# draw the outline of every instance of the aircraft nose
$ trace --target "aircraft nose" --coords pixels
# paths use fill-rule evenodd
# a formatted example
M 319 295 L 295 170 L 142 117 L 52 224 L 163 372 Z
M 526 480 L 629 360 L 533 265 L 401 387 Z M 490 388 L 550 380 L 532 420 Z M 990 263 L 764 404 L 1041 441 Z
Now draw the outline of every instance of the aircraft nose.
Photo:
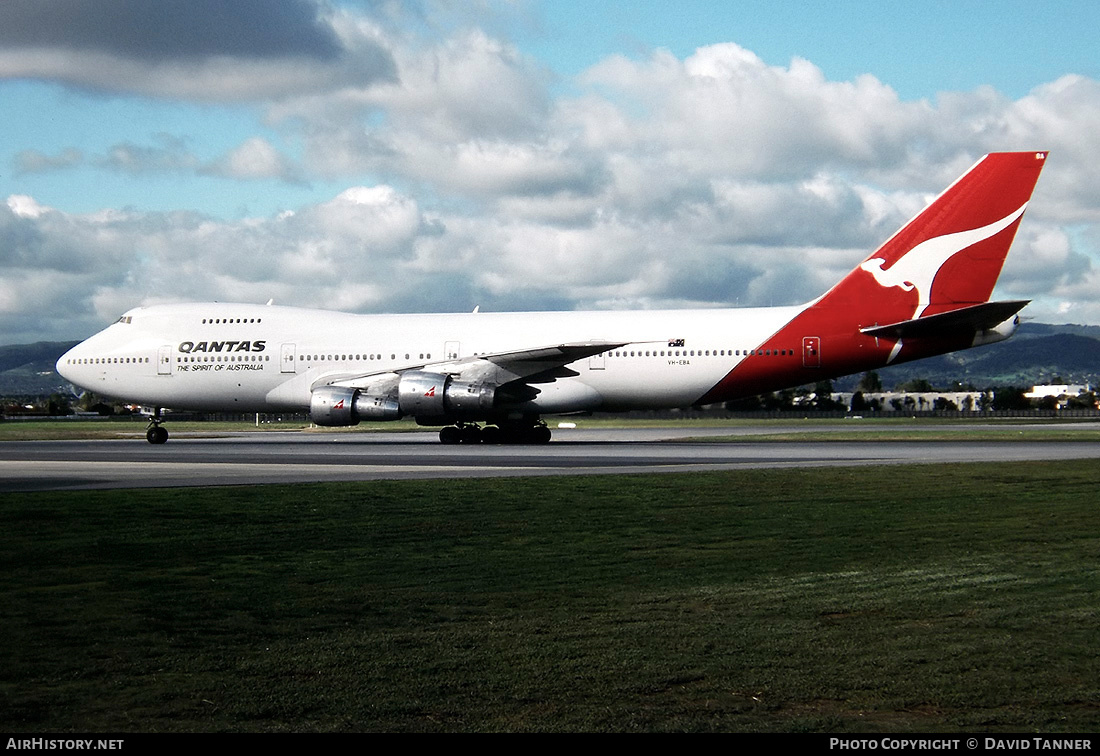
M 64 353 L 55 364 L 55 369 L 60 376 L 77 386 L 81 386 L 86 382 L 81 380 L 87 374 L 86 359 L 87 350 L 86 341 L 77 344 Z
M 74 382 L 74 372 L 73 367 L 75 363 L 78 347 L 73 347 L 66 352 L 60 357 L 55 366 L 57 373 L 70 382 Z

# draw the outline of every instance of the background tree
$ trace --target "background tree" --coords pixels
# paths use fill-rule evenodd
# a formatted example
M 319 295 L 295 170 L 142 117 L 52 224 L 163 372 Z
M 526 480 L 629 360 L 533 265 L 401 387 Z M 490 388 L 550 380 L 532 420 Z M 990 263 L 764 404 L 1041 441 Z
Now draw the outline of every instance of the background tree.
M 881 380 L 876 371 L 867 371 L 862 376 L 857 387 L 858 391 L 865 393 L 881 393 L 883 389 Z
M 729 401 L 724 404 L 724 408 L 728 411 L 735 412 L 748 412 L 761 410 L 763 406 L 762 401 L 760 396 L 753 396 L 749 397 L 745 397 Z
M 937 411 L 958 411 L 958 406 L 952 401 L 946 397 L 940 396 L 935 399 L 933 403 L 933 409 Z
M 847 408 L 843 403 L 833 398 L 834 390 L 834 386 L 831 380 L 821 380 L 814 384 L 812 406 L 814 410 L 825 411 L 846 410 Z
M 51 416 L 64 416 L 72 414 L 71 402 L 69 397 L 63 394 L 55 393 L 50 396 L 47 402 L 47 414 Z
M 1097 397 L 1095 393 L 1091 391 L 1083 391 L 1074 397 L 1070 397 L 1067 401 L 1067 408 L 1074 409 L 1097 409 Z
M 934 389 L 930 382 L 926 379 L 922 378 L 915 378 L 900 384 L 897 388 L 898 391 L 915 393 L 925 393 L 933 391 Z
M 1058 409 L 1059 403 L 1058 397 L 1052 396 L 1045 396 L 1035 400 L 1035 405 L 1038 409 L 1045 410 L 1054 410 Z
M 998 411 L 1024 410 L 1032 408 L 1029 401 L 1024 395 L 1026 390 L 1019 387 L 1001 387 L 993 390 L 993 397 L 991 405 L 992 409 Z

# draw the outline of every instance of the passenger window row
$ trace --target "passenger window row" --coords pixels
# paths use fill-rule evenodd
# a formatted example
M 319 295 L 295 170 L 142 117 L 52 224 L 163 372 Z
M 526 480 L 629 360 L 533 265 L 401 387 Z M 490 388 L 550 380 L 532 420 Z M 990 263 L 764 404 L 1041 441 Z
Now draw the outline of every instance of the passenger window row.
M 75 364 L 148 364 L 151 360 L 147 357 L 142 358 L 120 357 L 113 357 L 109 358 L 90 358 L 70 359 L 66 360 L 66 364 L 74 365 Z
M 765 356 L 792 356 L 796 353 L 791 349 L 724 350 L 693 350 L 679 349 L 677 350 L 620 350 L 607 353 L 612 357 L 677 357 L 750 356 L 754 355 Z
M 307 354 L 299 356 L 299 361 L 310 362 L 364 361 L 379 361 L 383 359 L 383 354 L 347 354 L 327 355 Z M 432 358 L 431 353 L 419 353 L 418 359 L 423 360 L 427 360 Z M 412 359 L 412 353 L 405 353 L 403 358 L 407 360 Z M 396 360 L 399 355 L 390 353 L 389 360 Z

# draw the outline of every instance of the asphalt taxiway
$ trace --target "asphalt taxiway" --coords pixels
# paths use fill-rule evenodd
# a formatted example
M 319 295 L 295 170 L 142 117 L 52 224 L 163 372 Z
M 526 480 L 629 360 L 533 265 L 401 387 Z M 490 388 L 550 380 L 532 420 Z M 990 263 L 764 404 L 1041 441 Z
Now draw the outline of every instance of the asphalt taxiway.
M 1000 441 L 986 444 L 967 440 L 962 432 L 959 440 L 855 441 L 798 441 L 751 443 L 753 434 L 823 430 L 818 427 L 764 427 L 556 430 L 552 443 L 538 446 L 440 445 L 435 432 L 323 433 L 280 432 L 225 434 L 210 438 L 176 434 L 165 446 L 152 446 L 142 439 L 124 440 L 0 442 L 0 492 L 70 489 L 96 489 L 293 483 L 387 479 L 484 477 L 628 473 L 659 473 L 752 468 L 1080 459 L 1100 458 L 1100 444 L 1068 441 Z M 708 436 L 738 436 L 738 440 L 701 443 L 686 441 Z M 1063 428 L 1097 428 L 1091 423 L 1078 426 L 1047 426 Z M 974 425 L 942 427 L 974 430 Z

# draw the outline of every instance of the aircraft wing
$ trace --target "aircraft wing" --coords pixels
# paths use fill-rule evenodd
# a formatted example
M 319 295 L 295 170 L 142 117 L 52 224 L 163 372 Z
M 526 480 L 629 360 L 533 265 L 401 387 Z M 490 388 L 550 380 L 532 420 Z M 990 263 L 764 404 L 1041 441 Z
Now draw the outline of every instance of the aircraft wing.
M 520 379 L 532 378 L 575 362 L 624 345 L 631 342 L 615 342 L 591 341 L 571 343 L 478 356 L 456 361 L 450 366 L 443 366 L 446 372 L 469 381 L 483 381 L 501 384 Z
M 989 302 L 923 317 L 882 326 L 861 328 L 860 332 L 866 335 L 894 340 L 950 335 L 966 332 L 975 333 L 993 328 L 1007 320 L 1028 304 L 1028 300 L 1022 301 L 1009 301 Z
M 402 372 L 418 370 L 449 375 L 462 381 L 490 383 L 498 386 L 515 381 L 548 382 L 572 372 L 561 373 L 568 364 L 631 343 L 627 341 L 587 341 L 477 355 L 443 361 L 413 364 L 398 369 L 353 375 L 327 376 L 318 385 L 324 384 L 378 390 L 392 382 L 396 384 Z

